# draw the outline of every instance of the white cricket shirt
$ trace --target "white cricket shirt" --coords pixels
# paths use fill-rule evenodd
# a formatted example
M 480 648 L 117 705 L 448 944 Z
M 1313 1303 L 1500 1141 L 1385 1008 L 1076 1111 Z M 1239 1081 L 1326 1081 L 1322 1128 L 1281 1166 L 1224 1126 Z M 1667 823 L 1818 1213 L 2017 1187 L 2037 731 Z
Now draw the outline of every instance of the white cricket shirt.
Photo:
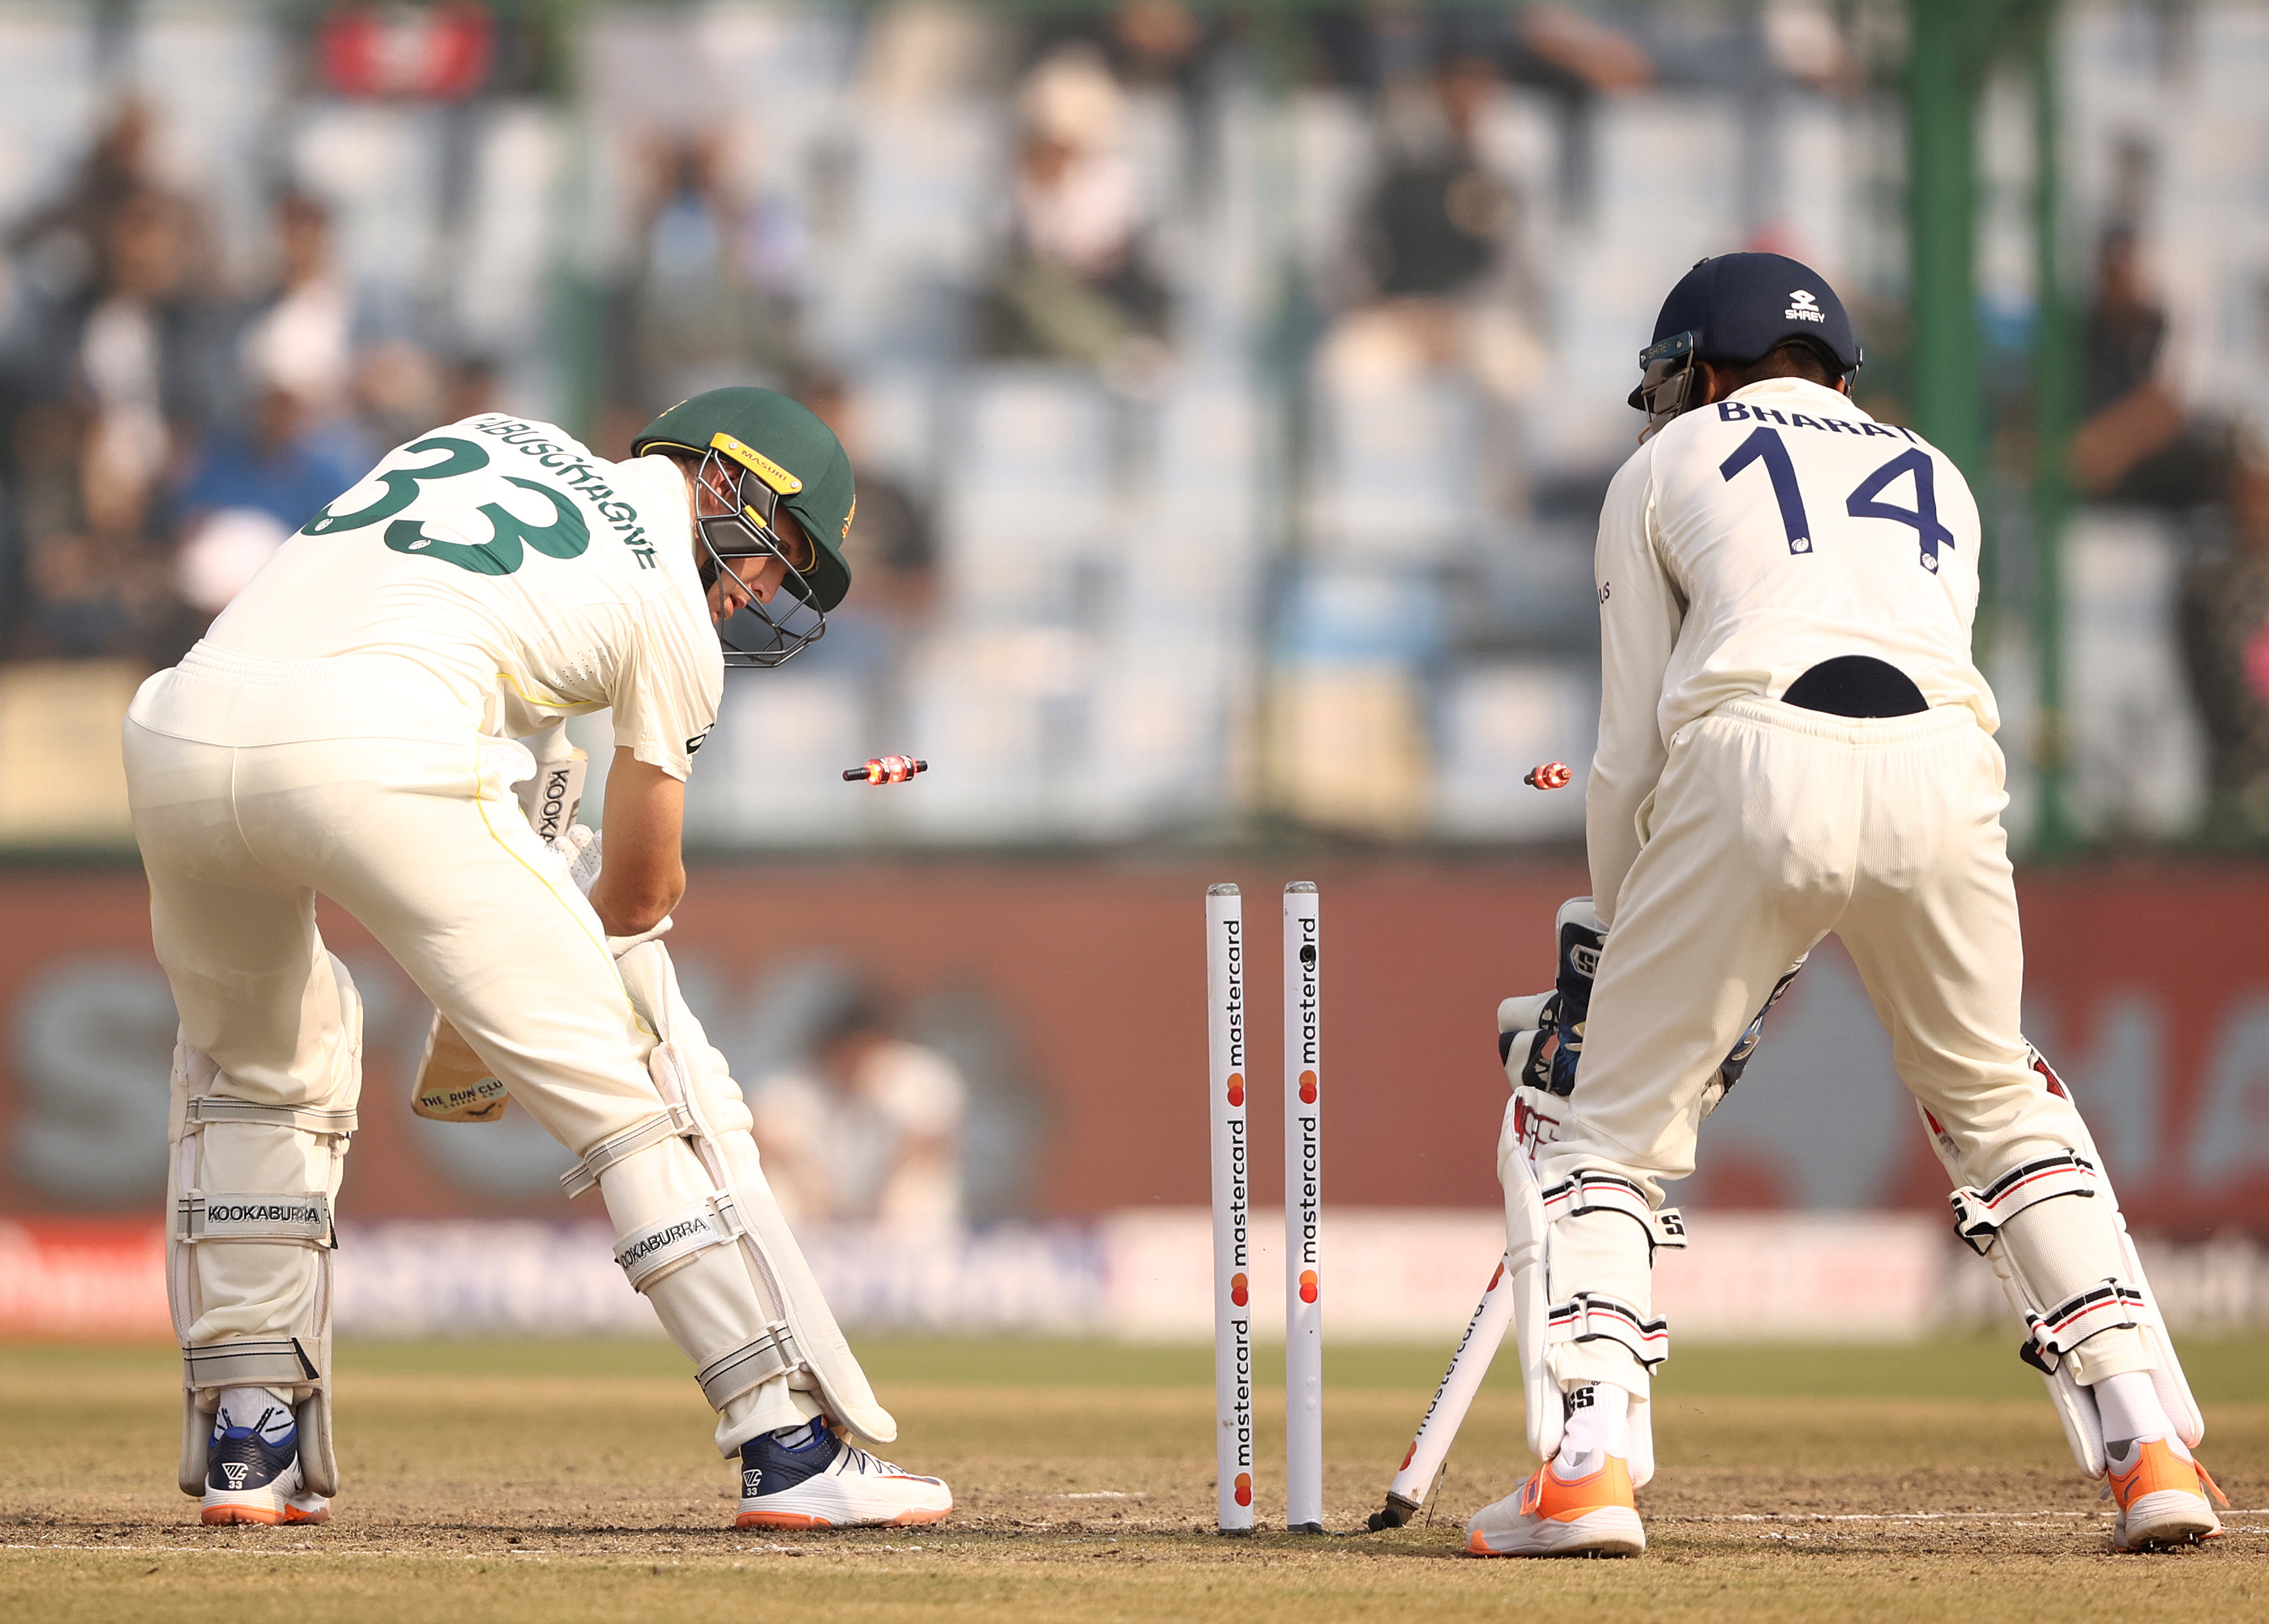
M 1778 698 L 1812 665 L 1842 655 L 1872 655 L 1905 672 L 1932 706 L 1968 705 L 1989 734 L 1999 727 L 1994 698 L 1970 653 L 1978 591 L 1979 525 L 1974 499 L 1955 464 L 1910 431 L 1876 423 L 1838 391 L 1800 379 L 1773 379 L 1676 417 L 1636 451 L 1615 476 L 1603 507 L 1594 562 L 1602 640 L 1602 703 L 1599 739 L 1587 788 L 1587 841 L 1596 908 L 1606 923 L 1639 846 L 1637 816 L 1664 769 L 1668 742 L 1680 728 L 1735 698 Z
M 431 432 L 396 449 L 294 535 L 225 609 L 183 664 L 146 683 L 130 714 L 153 730 L 220 744 L 256 745 L 361 735 L 462 740 L 469 729 L 500 737 L 524 737 L 560 717 L 612 706 L 616 742 L 682 780 L 719 711 L 724 665 L 692 555 L 691 509 L 681 472 L 660 455 L 606 462 L 555 426 L 489 412 Z

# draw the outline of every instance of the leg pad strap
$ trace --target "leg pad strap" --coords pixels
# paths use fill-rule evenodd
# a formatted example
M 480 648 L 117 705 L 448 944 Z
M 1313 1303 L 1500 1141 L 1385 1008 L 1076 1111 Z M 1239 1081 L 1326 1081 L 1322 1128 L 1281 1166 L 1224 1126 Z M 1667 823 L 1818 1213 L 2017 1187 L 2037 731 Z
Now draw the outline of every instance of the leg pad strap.
M 634 1289 L 645 1290 L 647 1283 L 706 1248 L 733 1244 L 747 1231 L 731 1194 L 721 1191 L 698 1204 L 684 1208 L 618 1240 L 613 1255 Z
M 257 1385 L 291 1387 L 322 1380 L 320 1366 L 299 1338 L 248 1340 L 182 1348 L 186 1388 L 196 1390 Z
M 805 1367 L 791 1330 L 785 1321 L 772 1324 L 758 1337 L 702 1364 L 696 1377 L 712 1408 L 721 1411 L 732 1399 L 778 1377 L 794 1374 Z
M 186 1122 L 192 1126 L 211 1124 L 257 1124 L 283 1126 L 317 1135 L 349 1136 L 358 1130 L 358 1114 L 354 1107 L 335 1108 L 276 1106 L 208 1095 L 190 1096 L 186 1103 Z
M 597 1186 L 602 1172 L 631 1156 L 674 1139 L 692 1136 L 698 1129 L 691 1113 L 684 1104 L 672 1103 L 664 1113 L 650 1118 L 594 1146 L 574 1166 L 560 1176 L 561 1185 L 571 1200 Z
M 176 1200 L 174 1239 L 185 1244 L 210 1241 L 292 1243 L 329 1249 L 335 1245 L 330 1200 L 323 1191 L 280 1195 L 268 1192 L 227 1193 L 191 1190 Z
M 1666 1319 L 1644 1320 L 1628 1305 L 1604 1296 L 1580 1292 L 1573 1300 L 1549 1310 L 1547 1335 L 1548 1344 L 1609 1340 L 1624 1346 L 1650 1374 L 1667 1359 L 1669 1347 Z
M 1686 1244 L 1682 1216 L 1676 1207 L 1653 1208 L 1642 1187 L 1628 1178 L 1593 1170 L 1584 1170 L 1541 1192 L 1543 1213 L 1546 1224 L 1597 1211 L 1619 1212 L 1636 1222 L 1648 1236 L 1650 1262 L 1655 1249 L 1684 1247 Z
M 2031 1340 L 2027 1346 L 2026 1359 L 2045 1372 L 2053 1372 L 2061 1358 L 2090 1337 L 2110 1329 L 2133 1329 L 2144 1323 L 2145 1298 L 2132 1283 L 2109 1276 L 2101 1283 L 2040 1314 L 2026 1314 Z
M 1949 1197 L 1958 1236 L 1978 1255 L 1984 1256 L 1992 1239 L 2011 1217 L 2040 1201 L 2064 1195 L 2094 1197 L 2098 1192 L 2099 1176 L 2095 1163 L 2073 1149 L 2057 1155 L 2036 1159 L 2009 1170 L 1982 1189 L 1970 1186 L 1957 1187 Z

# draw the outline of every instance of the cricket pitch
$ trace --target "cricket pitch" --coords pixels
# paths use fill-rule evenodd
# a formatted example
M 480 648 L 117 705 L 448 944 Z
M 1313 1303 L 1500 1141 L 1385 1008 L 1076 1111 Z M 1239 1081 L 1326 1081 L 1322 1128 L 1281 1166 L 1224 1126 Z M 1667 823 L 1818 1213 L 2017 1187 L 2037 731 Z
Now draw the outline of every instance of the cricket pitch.
M 1059 1343 L 861 1341 L 871 1375 L 902 1426 L 895 1458 L 954 1485 L 955 1517 L 931 1529 L 788 1535 L 735 1532 L 735 1474 L 709 1444 L 710 1415 L 672 1349 L 654 1342 L 359 1344 L 338 1350 L 341 1496 L 324 1527 L 204 1529 L 172 1482 L 179 1427 L 177 1364 L 167 1348 L 0 1347 L 0 1591 L 14 1617 L 58 1620 L 1223 1620 L 1224 1624 L 1494 1617 L 1544 1606 L 1591 1624 L 1697 1620 L 2175 1619 L 2260 1617 L 2269 1596 L 2269 1340 L 2186 1341 L 2184 1351 L 2210 1425 L 2203 1456 L 2237 1508 L 2211 1546 L 2154 1557 L 2108 1554 L 2109 1509 L 2075 1471 L 2037 1380 L 2015 1362 L 2013 1338 L 1870 1349 L 1682 1348 L 1657 1384 L 1658 1479 L 1641 1495 L 1651 1548 L 1627 1562 L 1482 1562 L 1460 1554 L 1463 1518 L 1527 1472 L 1514 1373 L 1493 1371 L 1432 1497 L 1432 1518 L 1390 1533 L 1288 1536 L 1282 1530 L 1281 1350 L 1260 1371 L 1260 1535 L 1228 1540 L 1213 1532 L 1210 1350 Z M 1349 1532 L 1378 1507 L 1447 1349 L 1333 1347 L 1327 1355 L 1327 1524 Z

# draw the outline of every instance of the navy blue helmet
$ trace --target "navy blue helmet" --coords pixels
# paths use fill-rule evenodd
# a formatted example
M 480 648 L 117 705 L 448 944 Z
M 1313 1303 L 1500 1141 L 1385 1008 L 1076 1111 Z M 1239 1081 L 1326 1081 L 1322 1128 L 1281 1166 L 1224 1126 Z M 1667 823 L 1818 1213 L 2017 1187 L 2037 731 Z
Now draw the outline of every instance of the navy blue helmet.
M 1651 344 L 1640 353 L 1642 380 L 1627 402 L 1648 413 L 1650 431 L 1699 402 L 1690 400 L 1696 360 L 1751 363 L 1792 339 L 1809 342 L 1847 380 L 1861 365 L 1862 354 L 1844 306 L 1826 280 L 1803 263 L 1778 254 L 1748 252 L 1708 258 L 1697 262 L 1674 286 L 1660 308 Z

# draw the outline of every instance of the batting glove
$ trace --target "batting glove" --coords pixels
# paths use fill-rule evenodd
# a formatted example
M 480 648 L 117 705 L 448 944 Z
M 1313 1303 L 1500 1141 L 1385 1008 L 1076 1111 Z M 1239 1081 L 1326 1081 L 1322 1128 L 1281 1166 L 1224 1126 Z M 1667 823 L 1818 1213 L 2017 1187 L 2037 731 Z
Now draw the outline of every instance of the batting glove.
M 602 835 L 579 823 L 572 825 L 558 837 L 553 846 L 566 862 L 569 878 L 584 895 L 588 896 L 601 869 L 602 860 Z

